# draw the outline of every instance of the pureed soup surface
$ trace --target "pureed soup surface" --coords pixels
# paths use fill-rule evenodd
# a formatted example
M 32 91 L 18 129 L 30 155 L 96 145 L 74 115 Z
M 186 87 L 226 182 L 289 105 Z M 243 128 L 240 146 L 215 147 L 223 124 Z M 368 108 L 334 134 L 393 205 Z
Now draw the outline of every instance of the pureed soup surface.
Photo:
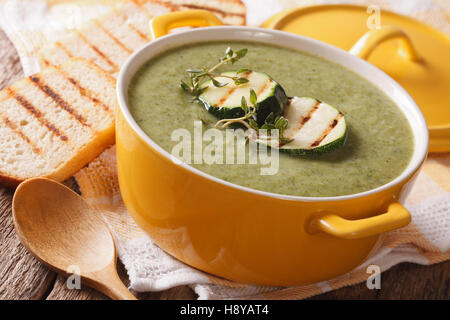
M 256 189 L 280 194 L 304 196 L 337 196 L 363 192 L 385 184 L 397 177 L 406 167 L 412 155 L 414 146 L 412 131 L 404 115 L 382 91 L 358 75 L 336 64 L 315 56 L 285 48 L 258 43 L 232 42 L 200 43 L 167 51 L 146 63 L 134 77 L 129 87 L 128 103 L 131 113 L 144 132 L 169 153 L 178 142 L 170 140 L 172 131 L 179 128 L 187 128 L 193 137 L 194 121 L 202 120 L 206 129 L 215 125 L 218 120 L 180 88 L 180 81 L 187 78 L 185 69 L 209 67 L 215 65 L 228 46 L 235 50 L 248 47 L 248 54 L 235 64 L 221 67 L 220 72 L 244 68 L 267 73 L 284 88 L 288 96 L 313 97 L 334 106 L 344 113 L 348 128 L 348 139 L 344 146 L 330 153 L 311 156 L 292 156 L 279 152 L 279 172 L 274 175 L 260 175 L 260 164 L 190 164 L 196 168 L 221 179 L 240 185 Z M 212 142 L 203 142 L 205 146 Z

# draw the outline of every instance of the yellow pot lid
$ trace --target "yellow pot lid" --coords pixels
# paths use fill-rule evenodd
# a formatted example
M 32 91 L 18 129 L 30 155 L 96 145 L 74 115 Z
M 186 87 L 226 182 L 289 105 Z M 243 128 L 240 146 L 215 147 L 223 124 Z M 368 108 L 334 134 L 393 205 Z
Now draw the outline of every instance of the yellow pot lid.
M 322 41 L 351 52 L 367 60 L 390 75 L 406 89 L 420 107 L 427 121 L 430 134 L 430 152 L 445 152 L 450 151 L 450 38 L 441 32 L 417 21 L 407 17 L 387 11 L 381 11 L 379 18 L 380 27 L 369 31 L 367 24 L 376 22 L 376 16 L 368 15 L 366 7 L 347 5 L 322 5 L 297 8 L 276 15 L 264 23 L 263 27 L 281 30 L 306 36 Z M 398 40 L 385 41 L 396 38 Z

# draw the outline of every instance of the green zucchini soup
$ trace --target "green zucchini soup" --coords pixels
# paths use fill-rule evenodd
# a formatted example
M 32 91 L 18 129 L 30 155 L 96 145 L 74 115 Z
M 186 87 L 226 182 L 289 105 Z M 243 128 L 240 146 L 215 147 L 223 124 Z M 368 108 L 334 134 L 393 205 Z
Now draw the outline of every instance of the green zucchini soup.
M 173 141 L 172 134 L 176 129 L 185 128 L 194 137 L 194 123 L 200 121 L 203 131 L 219 127 L 224 137 L 226 133 L 225 126 L 233 122 L 244 123 L 249 129 L 280 128 L 278 171 L 271 175 L 262 175 L 260 169 L 268 164 L 223 164 L 189 163 L 194 167 L 217 178 L 246 187 L 279 194 L 313 197 L 338 196 L 359 193 L 384 185 L 399 176 L 408 164 L 413 154 L 414 142 L 410 125 L 402 112 L 383 92 L 364 78 L 345 68 L 316 56 L 286 48 L 259 43 L 226 41 L 220 42 L 198 43 L 169 50 L 152 59 L 142 66 L 133 78 L 128 89 L 128 104 L 131 114 L 142 129 L 153 141 L 170 153 L 180 141 Z M 212 73 L 205 76 L 203 72 L 228 57 L 230 61 L 219 66 Z M 192 87 L 192 77 L 205 79 L 198 88 Z M 261 90 L 248 90 L 252 84 L 259 84 Z M 330 127 L 320 127 L 320 116 L 324 123 L 331 123 Z M 203 141 L 203 149 L 212 142 Z M 226 129 L 235 128 L 234 123 Z M 224 93 L 228 95 L 225 103 Z

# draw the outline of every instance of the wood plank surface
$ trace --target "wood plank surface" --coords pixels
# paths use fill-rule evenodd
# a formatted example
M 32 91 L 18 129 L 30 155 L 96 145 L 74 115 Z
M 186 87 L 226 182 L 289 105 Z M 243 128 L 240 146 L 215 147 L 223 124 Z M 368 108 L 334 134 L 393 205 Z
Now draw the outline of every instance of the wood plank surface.
M 12 191 L 0 187 L 0 299 L 42 299 L 47 293 L 56 275 L 43 266 L 26 251 L 15 234 L 11 212 Z M 9 84 L 22 78 L 23 74 L 18 55 L 4 33 L 0 29 L 0 90 Z
M 0 289 L 0 299 L 40 299 L 44 298 L 50 289 L 55 277 L 55 273 L 49 270 L 28 253 L 26 249 L 23 247 L 15 233 L 12 220 L 11 207 L 12 193 L 4 189 L 0 189 Z
M 38 299 L 61 300 L 69 299 L 82 300 L 100 300 L 109 298 L 83 285 L 81 290 L 69 290 L 66 285 L 66 279 L 54 273 L 43 266 L 28 253 L 20 243 L 14 231 L 11 214 L 12 191 L 0 187 L 0 299 Z M 450 261 L 430 266 L 423 266 L 412 264 L 400 264 L 382 274 L 381 290 L 369 290 L 364 283 L 313 297 L 310 299 L 450 299 Z M 18 56 L 13 46 L 0 29 L 0 90 L 23 76 Z M 137 294 L 140 299 L 196 299 L 196 294 L 185 285 L 161 292 Z M 119 264 L 118 269 L 120 276 L 126 285 L 128 281 L 123 265 Z

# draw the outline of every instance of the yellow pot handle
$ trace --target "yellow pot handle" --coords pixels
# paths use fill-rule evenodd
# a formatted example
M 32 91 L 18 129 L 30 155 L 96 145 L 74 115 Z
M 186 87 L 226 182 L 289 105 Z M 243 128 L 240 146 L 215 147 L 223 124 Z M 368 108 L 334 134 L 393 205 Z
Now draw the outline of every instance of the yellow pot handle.
M 422 59 L 417 51 L 408 35 L 401 29 L 397 27 L 393 26 L 384 26 L 379 29 L 374 29 L 369 31 L 360 38 L 350 50 L 350 53 L 359 57 L 367 60 L 370 55 L 376 47 L 385 41 L 397 38 L 402 40 L 399 47 L 398 54 L 409 60 L 413 62 L 420 62 Z
M 376 216 L 368 218 L 356 220 L 348 220 L 334 214 L 329 214 L 321 217 L 313 221 L 310 226 L 310 231 L 322 231 L 340 238 L 349 239 L 356 239 L 376 235 L 408 225 L 411 220 L 411 216 L 407 209 L 396 201 L 395 203 L 390 204 L 386 213 Z
M 219 26 L 223 24 L 219 18 L 215 15 L 209 11 L 205 10 L 188 10 L 186 11 L 180 11 L 166 14 L 158 16 L 154 18 L 150 21 L 150 33 L 152 40 L 154 40 L 168 34 L 171 29 L 183 27 L 196 27 Z

